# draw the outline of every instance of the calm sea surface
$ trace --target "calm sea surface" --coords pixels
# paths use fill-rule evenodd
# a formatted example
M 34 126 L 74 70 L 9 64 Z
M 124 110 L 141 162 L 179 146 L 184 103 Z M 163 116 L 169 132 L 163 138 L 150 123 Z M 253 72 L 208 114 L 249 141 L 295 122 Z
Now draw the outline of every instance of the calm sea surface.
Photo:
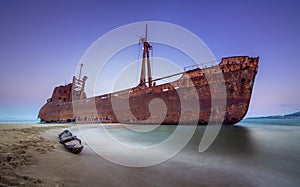
M 35 120 L 31 119 L 0 119 L 0 124 L 38 124 L 41 122 L 37 119 Z
M 170 177 L 178 178 L 178 175 L 187 175 L 183 171 L 188 173 L 186 180 L 198 180 L 186 182 L 196 182 L 203 181 L 202 185 L 214 185 L 229 184 L 241 186 L 300 186 L 300 119 L 247 119 L 234 126 L 223 126 L 211 146 L 205 152 L 199 152 L 198 148 L 204 132 L 206 128 L 205 126 L 199 126 L 189 142 L 178 154 L 157 167 L 158 172 L 162 171 L 162 168 L 170 168 L 171 172 Z M 107 131 L 113 137 L 124 144 L 130 146 L 139 147 L 155 145 L 169 137 L 175 130 L 175 126 L 163 126 L 150 133 L 145 134 L 131 131 L 125 128 L 115 128 L 107 126 L 106 130 L 96 126 L 92 128 L 88 128 L 84 127 L 71 129 L 76 133 L 83 135 L 85 140 L 89 139 L 90 146 L 97 150 L 97 142 L 102 141 L 102 138 Z M 124 152 L 113 148 L 109 150 L 111 157 L 117 155 L 123 157 L 129 156 Z M 106 142 L 105 146 L 113 147 L 113 144 Z M 165 154 L 165 150 L 160 150 L 162 155 Z

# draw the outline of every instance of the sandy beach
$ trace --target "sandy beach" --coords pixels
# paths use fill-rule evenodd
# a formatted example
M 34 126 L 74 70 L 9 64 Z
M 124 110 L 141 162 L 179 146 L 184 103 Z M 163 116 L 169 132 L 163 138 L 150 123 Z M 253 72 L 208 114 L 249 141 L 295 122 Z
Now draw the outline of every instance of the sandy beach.
M 1 143 L 0 148 L 0 161 L 1 167 L 0 176 L 1 174 L 0 182 L 0 186 L 37 185 L 42 184 L 42 180 L 33 176 L 29 175 L 24 175 L 19 171 L 22 169 L 26 169 L 32 166 L 39 164 L 39 159 L 44 155 L 55 150 L 59 143 L 56 141 L 47 140 L 41 136 L 41 133 L 49 129 L 67 127 L 71 125 L 60 126 L 62 125 L 55 125 L 47 126 L 23 124 L 0 124 L 0 139 Z
M 186 147 L 174 157 L 158 165 L 141 168 L 124 167 L 110 162 L 100 157 L 83 140 L 84 150 L 78 155 L 70 153 L 58 141 L 57 134 L 67 128 L 80 137 L 77 126 L 72 125 L 45 125 L 41 124 L 33 125 L 16 125 L 0 125 L 1 143 L 0 149 L 1 171 L 0 186 L 298 186 L 300 182 L 299 176 L 300 170 L 300 147 L 297 143 L 300 137 L 300 127 L 296 126 L 264 125 L 258 125 L 240 124 L 236 126 L 222 128 L 214 143 L 207 151 L 200 154 L 197 150 L 203 131 L 206 127 L 199 127 Z M 86 131 L 98 132 L 96 126 L 85 126 Z

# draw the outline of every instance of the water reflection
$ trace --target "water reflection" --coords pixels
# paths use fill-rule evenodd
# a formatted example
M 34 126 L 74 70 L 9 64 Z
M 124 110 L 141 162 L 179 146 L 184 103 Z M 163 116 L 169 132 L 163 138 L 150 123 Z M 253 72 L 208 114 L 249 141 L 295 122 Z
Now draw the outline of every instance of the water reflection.
M 252 154 L 254 150 L 253 149 L 254 147 L 251 135 L 251 131 L 246 127 L 240 126 L 222 126 L 222 127 L 219 133 L 214 141 L 211 145 L 204 153 L 208 154 L 208 153 L 212 154 L 221 155 L 227 155 L 231 156 L 239 154 L 248 154 L 246 155 Z M 197 152 L 198 150 L 199 144 L 203 136 L 206 126 L 199 126 L 188 144 L 183 151 L 193 152 Z

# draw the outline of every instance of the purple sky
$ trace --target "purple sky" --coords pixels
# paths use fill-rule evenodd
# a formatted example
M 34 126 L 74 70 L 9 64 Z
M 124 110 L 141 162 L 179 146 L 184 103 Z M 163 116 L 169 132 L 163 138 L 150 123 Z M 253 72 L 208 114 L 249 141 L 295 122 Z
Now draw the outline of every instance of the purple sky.
M 182 26 L 194 33 L 204 41 L 218 59 L 227 56 L 239 55 L 260 56 L 259 72 L 256 78 L 251 104 L 247 116 L 255 116 L 288 113 L 300 110 L 300 88 L 299 84 L 300 76 L 299 48 L 300 44 L 300 7 L 298 1 L 202 1 L 140 1 L 21 1 L 1 0 L 0 5 L 0 59 L 1 63 L 0 74 L 1 85 L 0 96 L 0 118 L 7 117 L 17 117 L 36 118 L 40 108 L 51 95 L 54 87 L 71 81 L 81 57 L 91 44 L 105 33 L 120 26 L 134 22 L 151 20 L 168 22 Z

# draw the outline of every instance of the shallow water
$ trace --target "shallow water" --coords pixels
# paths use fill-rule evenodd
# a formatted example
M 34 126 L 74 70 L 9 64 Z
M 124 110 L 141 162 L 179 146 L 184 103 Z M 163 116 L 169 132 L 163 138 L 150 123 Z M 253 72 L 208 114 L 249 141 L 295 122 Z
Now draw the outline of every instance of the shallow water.
M 199 126 L 188 143 L 179 153 L 162 163 L 151 167 L 151 170 L 157 170 L 162 173 L 167 167 L 169 177 L 180 179 L 185 183 L 209 185 L 214 185 L 231 184 L 245 186 L 300 186 L 300 181 L 299 177 L 300 169 L 300 147 L 299 143 L 300 137 L 300 127 L 298 119 L 282 120 L 257 119 L 253 120 L 245 120 L 234 126 L 223 126 L 218 135 L 210 147 L 205 152 L 199 152 L 198 148 L 204 132 L 206 128 L 205 126 Z M 83 126 L 71 128 L 76 134 L 81 134 L 81 138 L 95 151 L 103 151 L 99 155 L 98 159 L 112 162 L 101 155 L 105 151 L 113 159 L 126 159 L 126 157 L 133 158 L 135 152 L 125 152 L 119 149 L 111 142 L 103 138 L 108 131 L 110 135 L 128 147 L 141 148 L 156 145 L 170 137 L 174 131 L 175 126 L 163 126 L 150 133 L 133 132 L 119 126 L 108 126 L 104 129 L 98 125 L 91 127 L 87 127 Z M 161 155 L 167 154 L 171 150 L 165 149 L 158 150 Z M 141 158 L 141 160 L 151 158 L 152 154 L 149 157 Z M 140 162 L 136 159 L 131 162 Z M 100 146 L 99 141 L 103 142 Z M 89 167 L 94 168 L 91 164 Z

